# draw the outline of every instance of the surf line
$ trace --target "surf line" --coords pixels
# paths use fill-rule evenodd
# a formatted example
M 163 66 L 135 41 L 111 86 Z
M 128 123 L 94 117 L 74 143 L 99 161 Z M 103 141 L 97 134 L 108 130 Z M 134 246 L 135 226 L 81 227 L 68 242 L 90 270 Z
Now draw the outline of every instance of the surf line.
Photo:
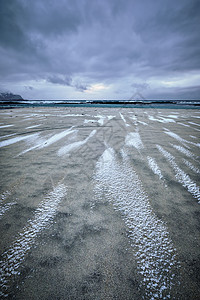
M 175 157 L 173 156 L 161 146 L 160 145 L 156 145 L 156 146 L 159 151 L 168 161 L 174 170 L 175 172 L 175 176 L 178 182 L 182 184 L 183 187 L 187 188 L 188 192 L 195 198 L 197 199 L 199 204 L 200 204 L 200 189 L 196 184 L 189 176 L 189 175 L 184 172 L 176 163 L 175 161 Z
M 157 217 L 150 205 L 147 195 L 137 174 L 131 166 L 125 150 L 121 150 L 122 162 L 117 161 L 115 151 L 111 148 L 107 148 L 98 161 L 96 165 L 96 171 L 94 177 L 96 189 L 95 189 L 97 201 L 101 201 L 102 195 L 106 196 L 107 200 L 113 204 L 114 208 L 122 213 L 125 223 L 129 230 L 129 237 L 137 263 L 138 271 L 141 275 L 143 279 L 141 285 L 145 291 L 145 297 L 149 299 L 166 299 L 171 298 L 171 290 L 177 279 L 179 272 L 180 265 L 176 256 L 176 250 L 170 237 L 165 223 Z
M 9 249 L 3 253 L 2 258 L 0 262 L 0 289 L 1 287 L 0 296 L 3 297 L 8 297 L 9 281 L 13 275 L 20 275 L 19 269 L 23 262 L 28 252 L 31 248 L 35 242 L 36 238 L 40 232 L 46 228 L 52 221 L 56 213 L 58 206 L 62 199 L 66 195 L 67 189 L 64 184 L 60 183 L 46 196 L 40 205 L 36 210 L 33 218 L 28 221 L 28 223 L 19 234 L 17 238 L 11 245 Z

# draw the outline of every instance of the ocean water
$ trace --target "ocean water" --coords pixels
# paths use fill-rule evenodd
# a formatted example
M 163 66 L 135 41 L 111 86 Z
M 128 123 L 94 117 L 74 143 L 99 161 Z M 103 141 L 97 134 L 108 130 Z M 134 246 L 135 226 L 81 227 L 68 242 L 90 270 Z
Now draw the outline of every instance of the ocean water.
M 169 108 L 167 109 L 174 108 L 186 108 L 184 109 L 190 108 L 194 109 L 200 107 L 200 100 L 142 100 L 132 100 L 130 101 L 124 100 L 70 100 L 25 100 L 21 101 L 0 101 L 0 108 L 7 108 L 38 107 L 96 107 L 113 107 L 118 108 L 122 107 L 131 108 Z

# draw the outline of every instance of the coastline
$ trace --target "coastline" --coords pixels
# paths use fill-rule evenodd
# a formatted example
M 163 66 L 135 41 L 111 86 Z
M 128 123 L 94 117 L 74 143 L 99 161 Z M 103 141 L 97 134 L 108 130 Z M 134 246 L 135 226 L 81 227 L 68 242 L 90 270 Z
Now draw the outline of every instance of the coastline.
M 163 299 L 169 297 L 178 299 L 184 294 L 185 299 L 199 299 L 199 253 L 200 245 L 199 218 L 200 198 L 199 185 L 200 110 L 196 109 L 125 108 L 89 107 L 54 107 L 21 108 L 0 110 L 1 199 L 2 214 L 0 219 L 2 239 L 0 243 L 1 253 L 2 293 L 18 299 L 38 298 L 83 299 L 122 299 L 125 294 L 127 299 L 141 299 L 141 297 Z M 158 225 L 153 229 L 153 223 Z M 10 270 L 6 273 L 6 267 Z

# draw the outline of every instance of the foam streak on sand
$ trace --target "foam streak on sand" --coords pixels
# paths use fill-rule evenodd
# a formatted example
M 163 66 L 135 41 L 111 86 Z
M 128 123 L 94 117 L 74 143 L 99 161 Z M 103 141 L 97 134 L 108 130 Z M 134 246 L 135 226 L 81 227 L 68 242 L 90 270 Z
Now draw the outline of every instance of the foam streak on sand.
M 159 167 L 156 162 L 154 158 L 147 156 L 148 162 L 148 164 L 151 169 L 155 175 L 158 175 L 159 179 L 163 179 L 163 176 Z
M 25 258 L 27 253 L 35 242 L 37 235 L 48 226 L 51 222 L 56 213 L 59 204 L 61 200 L 66 194 L 66 188 L 64 184 L 60 184 L 52 190 L 53 191 L 48 194 L 40 205 L 36 210 L 33 218 L 28 221 L 28 223 L 21 232 L 16 240 L 12 244 L 8 250 L 3 253 L 2 258 L 0 262 L 0 285 L 1 289 L 0 296 L 4 297 L 8 296 L 7 291 L 9 287 L 9 281 L 12 275 L 19 275 L 19 269 L 23 262 Z
M 81 141 L 75 142 L 71 144 L 64 146 L 59 149 L 57 153 L 59 155 L 57 156 L 62 156 L 69 153 L 70 152 L 77 149 L 78 148 L 82 146 L 87 143 L 90 138 L 95 135 L 96 131 L 97 130 L 93 130 L 87 138 Z
M 176 251 L 170 238 L 167 228 L 163 222 L 156 216 L 151 207 L 146 193 L 138 176 L 132 168 L 125 152 L 122 149 L 122 163 L 117 160 L 114 150 L 111 148 L 107 148 L 97 163 L 95 176 L 96 184 L 96 194 L 98 201 L 102 198 L 102 194 L 106 197 L 109 202 L 113 203 L 115 209 L 120 211 L 126 224 L 129 229 L 129 237 L 131 241 L 131 245 L 138 264 L 138 270 L 143 278 L 142 285 L 145 290 L 145 299 L 167 299 L 171 297 L 171 289 L 174 283 L 179 265 L 176 258 Z
M 175 161 L 175 157 L 173 156 L 162 147 L 163 146 L 157 145 L 157 147 L 161 154 L 168 160 L 175 172 L 175 176 L 178 182 L 182 184 L 183 187 L 187 188 L 188 192 L 190 192 L 193 196 L 193 197 L 197 199 L 199 204 L 200 204 L 200 189 L 192 179 L 180 168 L 178 166 Z

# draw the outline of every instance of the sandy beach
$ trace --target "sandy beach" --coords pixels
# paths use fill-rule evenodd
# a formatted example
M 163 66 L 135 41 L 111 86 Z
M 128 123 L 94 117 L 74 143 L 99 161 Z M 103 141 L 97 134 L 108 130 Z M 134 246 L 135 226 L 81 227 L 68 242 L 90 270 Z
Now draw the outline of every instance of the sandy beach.
M 200 111 L 196 109 L 145 109 L 123 108 L 39 108 L 32 108 L 0 110 L 0 228 L 1 232 L 0 251 L 1 297 L 11 299 L 92 299 L 139 299 L 199 299 L 200 291 L 200 136 Z

